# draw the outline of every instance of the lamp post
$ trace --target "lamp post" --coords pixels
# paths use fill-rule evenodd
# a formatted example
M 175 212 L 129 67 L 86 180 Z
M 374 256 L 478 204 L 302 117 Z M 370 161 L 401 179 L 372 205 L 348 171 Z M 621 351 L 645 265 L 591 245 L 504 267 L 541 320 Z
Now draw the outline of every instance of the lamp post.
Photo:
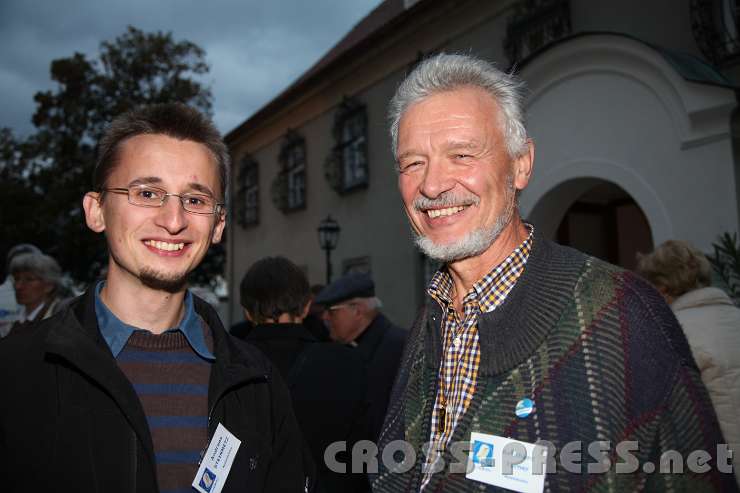
M 326 219 L 322 220 L 317 228 L 320 246 L 326 253 L 326 280 L 327 286 L 331 281 L 332 273 L 331 256 L 331 250 L 335 249 L 338 242 L 339 233 L 341 229 L 337 222 L 328 215 Z

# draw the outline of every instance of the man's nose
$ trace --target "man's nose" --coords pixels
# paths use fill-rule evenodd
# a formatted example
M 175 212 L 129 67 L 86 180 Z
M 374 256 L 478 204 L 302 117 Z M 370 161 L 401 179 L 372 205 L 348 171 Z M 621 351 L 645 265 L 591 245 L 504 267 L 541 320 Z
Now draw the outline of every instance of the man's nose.
M 171 234 L 177 234 L 187 227 L 187 219 L 188 213 L 184 210 L 180 198 L 176 196 L 168 196 L 165 200 L 164 204 L 159 208 L 159 213 L 157 217 L 157 224 L 162 227 L 163 227 Z
M 426 166 L 420 188 L 420 192 L 425 196 L 432 199 L 436 198 L 443 193 L 452 189 L 455 185 L 455 181 L 452 167 L 442 159 L 433 159 Z

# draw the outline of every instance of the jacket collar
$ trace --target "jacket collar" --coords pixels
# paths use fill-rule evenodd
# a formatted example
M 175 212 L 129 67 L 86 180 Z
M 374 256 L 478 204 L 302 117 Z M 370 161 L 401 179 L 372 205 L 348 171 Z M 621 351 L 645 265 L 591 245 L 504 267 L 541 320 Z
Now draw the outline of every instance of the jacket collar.
M 478 329 L 481 352 L 479 375 L 486 377 L 501 374 L 517 366 L 530 357 L 543 342 L 558 320 L 566 306 L 572 299 L 573 290 L 587 257 L 575 250 L 558 245 L 538 236 L 535 229 L 532 249 L 524 271 L 502 305 L 492 312 L 481 314 L 478 320 Z M 430 314 L 427 321 L 429 336 L 425 345 L 430 356 L 427 366 L 438 368 L 441 360 L 442 346 L 441 325 L 442 311 L 438 304 L 432 300 Z

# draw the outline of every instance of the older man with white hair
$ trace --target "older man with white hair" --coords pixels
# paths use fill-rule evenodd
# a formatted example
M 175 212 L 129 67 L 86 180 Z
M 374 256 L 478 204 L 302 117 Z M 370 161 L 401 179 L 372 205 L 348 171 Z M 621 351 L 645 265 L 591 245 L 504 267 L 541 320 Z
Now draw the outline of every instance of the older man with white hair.
M 400 85 L 390 104 L 391 133 L 401 196 L 418 246 L 425 254 L 444 263 L 427 287 L 428 308 L 417 320 L 410 333 L 380 439 L 380 470 L 373 482 L 373 491 L 545 491 L 736 491 L 732 470 L 718 445 L 724 443 L 717 420 L 686 341 L 674 316 L 659 294 L 637 276 L 582 253 L 550 242 L 520 218 L 516 197 L 527 186 L 533 171 L 534 149 L 523 122 L 520 81 L 473 56 L 440 54 L 423 61 Z M 704 450 L 703 465 L 686 474 L 655 474 L 663 453 L 671 451 L 691 464 L 691 454 Z M 494 467 L 477 467 L 472 444 L 492 446 Z M 544 475 L 533 459 L 547 456 L 551 460 Z M 401 463 L 399 447 L 407 458 Z

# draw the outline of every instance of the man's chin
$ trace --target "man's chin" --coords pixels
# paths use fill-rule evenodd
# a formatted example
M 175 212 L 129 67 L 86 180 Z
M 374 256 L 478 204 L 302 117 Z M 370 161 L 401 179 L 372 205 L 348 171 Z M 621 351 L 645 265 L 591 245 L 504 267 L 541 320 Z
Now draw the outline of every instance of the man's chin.
M 175 293 L 183 290 L 187 284 L 188 278 L 188 274 L 181 274 L 169 275 L 151 270 L 142 270 L 139 276 L 140 281 L 146 286 L 152 289 L 164 291 L 171 293 Z
M 481 244 L 480 240 L 476 241 L 471 241 L 472 232 L 466 238 L 448 243 L 438 243 L 425 236 L 415 236 L 415 243 L 419 250 L 431 259 L 444 263 L 448 263 L 479 255 L 487 249 L 491 242 L 486 245 Z
M 418 248 L 427 256 L 434 260 L 444 263 L 448 263 L 462 260 L 480 255 L 490 248 L 493 243 L 494 243 L 510 220 L 502 216 L 491 228 L 482 228 L 471 231 L 462 238 L 448 243 L 439 243 L 435 242 L 428 237 L 419 235 L 414 232 L 414 241 Z

